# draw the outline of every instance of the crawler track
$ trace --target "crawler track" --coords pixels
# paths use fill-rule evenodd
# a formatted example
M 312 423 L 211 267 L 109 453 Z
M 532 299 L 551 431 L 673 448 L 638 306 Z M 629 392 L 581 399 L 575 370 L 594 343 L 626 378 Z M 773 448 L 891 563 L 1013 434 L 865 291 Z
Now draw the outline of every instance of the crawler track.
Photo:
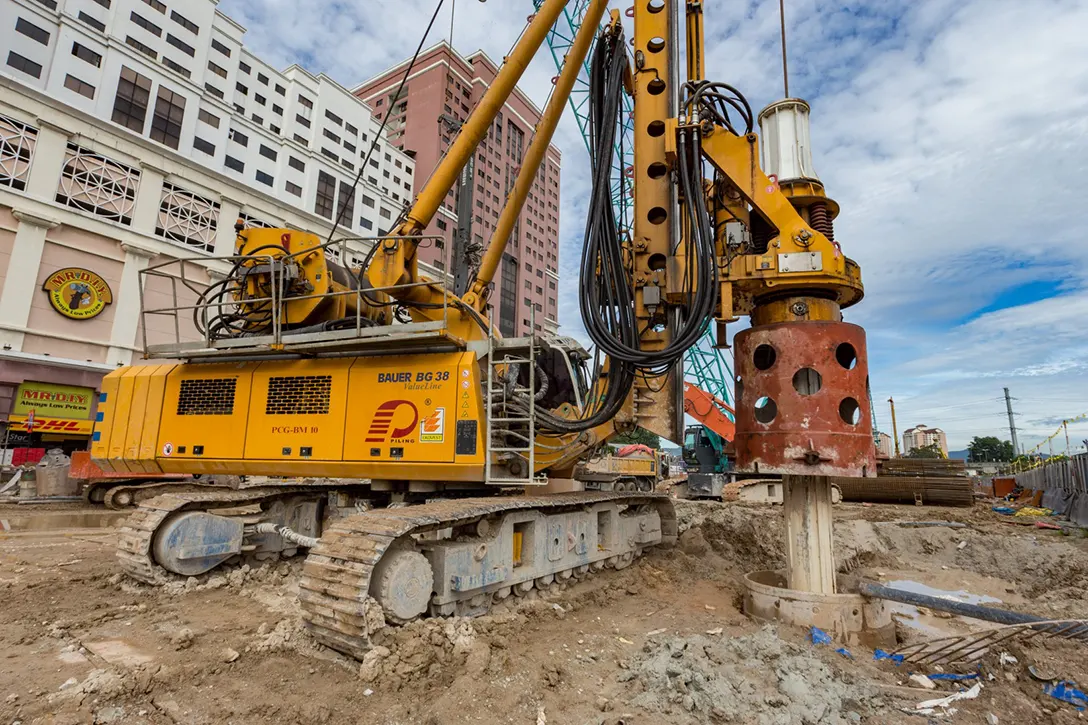
M 395 540 L 410 535 L 466 524 L 485 517 L 527 510 L 549 513 L 604 502 L 614 502 L 629 505 L 651 505 L 657 508 L 661 522 L 661 544 L 672 544 L 678 535 L 675 514 L 671 501 L 662 495 L 612 492 L 587 492 L 533 497 L 503 497 L 450 500 L 401 508 L 376 510 L 342 519 L 328 527 L 304 564 L 299 596 L 305 623 L 315 638 L 331 648 L 361 659 L 370 648 L 367 621 L 367 599 L 374 568 Z M 609 560 L 610 552 L 595 552 L 594 560 Z
M 283 497 L 305 493 L 321 493 L 311 487 L 287 487 L 278 486 L 235 490 L 218 487 L 205 492 L 168 493 L 140 502 L 119 530 L 117 549 L 117 556 L 123 571 L 134 578 L 149 584 L 160 584 L 167 576 L 166 572 L 154 562 L 151 551 L 155 532 L 172 514 L 186 510 L 207 510 L 264 503 Z

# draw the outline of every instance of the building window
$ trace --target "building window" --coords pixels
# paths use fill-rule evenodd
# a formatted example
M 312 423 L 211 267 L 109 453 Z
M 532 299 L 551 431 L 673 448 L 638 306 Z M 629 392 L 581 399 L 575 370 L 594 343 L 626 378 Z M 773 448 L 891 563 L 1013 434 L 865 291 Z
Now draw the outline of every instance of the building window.
M 243 162 L 229 155 L 226 155 L 224 161 L 226 167 L 241 173 L 244 172 L 245 167 Z
M 283 113 L 283 108 L 277 104 L 273 104 L 272 109 L 273 113 L 282 117 Z
M 204 87 L 207 92 L 216 97 L 220 99 L 224 99 L 224 94 L 221 90 L 210 84 L 206 83 Z
M 444 219 L 439 219 L 435 222 L 438 229 L 443 231 L 447 230 L 448 226 Z
M 302 187 L 290 181 L 286 181 L 285 186 L 286 191 L 291 194 L 297 196 L 301 197 L 302 193 Z
M 296 115 L 296 121 L 301 125 L 309 129 L 311 125 L 310 121 L 301 115 Z
M 166 42 L 192 57 L 195 57 L 195 50 L 193 47 L 182 41 L 175 36 L 167 32 Z
M 160 86 L 151 126 L 150 138 L 176 150 L 179 146 L 185 105 L 185 98 L 179 94 Z
M 242 212 L 239 216 L 243 223 L 243 228 L 247 229 L 256 228 L 272 228 L 274 225 Z
M 17 190 L 25 190 L 30 168 L 30 164 L 37 138 L 37 129 L 5 116 L 0 116 L 0 185 L 7 186 Z
M 220 118 L 203 109 L 200 109 L 198 113 L 198 120 L 214 128 L 219 128 Z
M 339 162 L 339 157 L 334 153 L 330 150 L 322 146 L 321 151 L 322 155 L 323 155 L 335 162 Z
M 73 43 L 72 50 L 73 55 L 90 64 L 96 67 L 100 67 L 102 58 L 101 55 L 78 43 Z
M 146 4 L 150 6 L 157 11 L 161 13 L 165 14 L 166 10 L 166 5 L 159 0 L 143 0 Z
M 190 78 L 191 76 L 190 71 L 167 57 L 163 56 L 161 63 L 167 67 L 185 78 Z
M 519 271 L 517 259 L 509 254 L 504 254 L 503 259 L 500 292 L 499 326 L 501 332 L 504 336 L 511 337 L 516 334 L 516 308 L 517 280 Z
M 57 9 L 57 4 L 56 0 L 37 0 L 38 3 L 46 7 L 51 10 L 56 11 Z
M 212 61 L 208 61 L 208 69 L 216 75 L 226 80 L 228 74 L 226 70 L 217 64 Z
M 343 145 L 348 152 L 355 153 L 357 150 L 355 145 L 348 142 L 344 141 Z
M 270 187 L 274 186 L 274 179 L 271 175 L 257 169 L 255 176 L 257 181 L 262 183 Z
M 42 70 L 41 65 L 13 51 L 10 51 L 7 60 L 7 65 L 35 78 L 40 78 Z
M 353 136 L 357 136 L 358 132 L 356 127 L 349 123 L 344 123 L 344 127 L 347 133 L 351 134 Z
M 107 9 L 111 8 L 111 0 L 94 0 L 94 2 Z
M 299 95 L 298 99 L 300 104 L 306 108 L 312 110 L 313 106 L 312 101 L 308 99 L 301 95 Z
M 341 165 L 350 170 L 354 171 L 354 165 L 350 162 L 345 159 L 344 159 L 340 161 Z
M 239 70 L 243 73 L 248 75 L 251 71 L 251 67 L 243 61 L 239 61 Z
M 266 145 L 260 144 L 259 151 L 260 155 L 273 161 L 277 161 L 277 153 L 271 148 Z
M 260 83 L 267 86 L 269 84 L 269 80 L 268 76 L 262 73 L 258 73 L 257 78 Z
M 293 156 L 289 156 L 288 165 L 292 168 L 302 172 L 306 171 L 305 170 L 305 165 L 303 161 Z
M 215 237 L 219 219 L 220 204 L 170 183 L 164 183 L 155 233 L 163 238 L 208 252 L 214 251 Z
M 331 121 L 336 125 L 341 126 L 342 124 L 342 118 L 328 110 L 325 110 L 325 117 Z M 48 34 L 46 37 L 48 38 Z
M 293 140 L 298 143 L 304 146 L 308 146 L 308 140 L 304 137 L 297 133 L 293 135 Z
M 248 95 L 248 87 L 240 83 L 236 83 L 236 91 L 244 95 Z
M 157 37 L 161 37 L 162 33 L 161 27 L 149 21 L 134 11 L 130 13 L 130 20 L 136 25 L 144 29 Z
M 127 36 L 125 41 L 129 46 L 150 57 L 153 59 L 157 59 L 158 55 L 155 50 L 130 36 Z
M 263 125 L 263 118 L 255 113 L 254 112 L 251 116 L 252 120 L 259 125 Z
M 277 135 L 281 133 L 281 130 L 279 126 L 270 123 L 269 128 L 273 133 Z
M 316 193 L 314 212 L 323 217 L 330 219 L 332 218 L 334 201 L 336 190 L 336 180 L 332 175 L 323 171 L 319 171 Z
M 340 137 L 335 134 L 326 128 L 327 129 L 323 129 L 323 135 L 336 143 L 340 143 L 341 140 Z
M 373 223 L 369 220 L 363 217 L 360 217 L 359 222 L 360 227 L 365 230 L 369 231 L 373 229 Z
M 231 49 L 221 42 L 213 38 L 211 41 L 211 47 L 225 56 L 230 57 L 231 55 Z
M 116 162 L 72 144 L 68 144 L 56 199 L 58 203 L 128 225 L 131 221 L 140 174 L 138 170 Z
M 266 101 L 265 97 L 259 94 L 255 94 L 254 99 L 257 104 L 264 106 L 266 105 Z
M 375 206 L 375 199 L 363 193 L 362 197 L 362 201 L 363 205 L 372 208 Z
M 341 181 L 339 187 L 339 201 L 337 210 L 338 218 L 350 225 L 350 221 L 354 216 L 354 207 L 355 199 L 354 190 L 351 184 Z
M 513 121 L 508 121 L 508 150 L 510 155 L 516 163 L 521 163 L 523 158 L 524 134 L 522 130 L 515 125 Z
M 123 66 L 120 77 L 111 120 L 138 133 L 142 133 L 150 96 L 151 80 L 128 68 Z
M 170 16 L 171 20 L 172 20 L 196 35 L 199 31 L 199 27 L 194 23 L 172 9 Z
M 285 87 L 279 84 L 276 84 L 275 89 L 276 93 L 280 95 L 285 95 Z
M 64 83 L 64 87 L 90 99 L 93 99 L 95 94 L 95 88 L 89 84 L 82 81 L 67 73 Z
M 80 11 L 78 15 L 78 19 L 100 32 L 105 32 L 106 27 L 104 23 L 89 15 L 86 12 Z
M 248 147 L 248 136 L 240 131 L 232 128 L 229 134 L 229 139 L 244 147 Z
M 36 25 L 22 18 L 18 18 L 15 28 L 16 32 L 24 35 L 44 45 L 48 45 L 50 37 L 50 33 Z
M 193 143 L 194 149 L 198 150 L 210 156 L 214 156 L 215 152 L 215 146 L 202 138 L 194 136 L 194 140 Z

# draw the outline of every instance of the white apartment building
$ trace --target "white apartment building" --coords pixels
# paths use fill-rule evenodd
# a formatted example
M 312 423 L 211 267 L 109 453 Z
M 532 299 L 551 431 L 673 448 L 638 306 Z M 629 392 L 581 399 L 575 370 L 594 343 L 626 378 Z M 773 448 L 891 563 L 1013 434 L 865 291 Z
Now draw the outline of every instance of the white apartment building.
M 250 226 L 286 226 L 326 236 L 336 215 L 342 214 L 339 235 L 371 236 L 386 232 L 412 198 L 414 160 L 380 138 L 355 192 L 350 187 L 380 128 L 367 106 L 331 79 L 294 66 L 280 73 L 242 47 L 243 28 L 216 10 L 214 0 L 0 0 L 0 361 L 0 422 L 9 445 L 38 450 L 58 443 L 71 450 L 85 445 L 93 417 L 98 383 L 108 371 L 139 359 L 143 344 L 197 337 L 193 323 L 140 315 L 140 305 L 169 307 L 177 282 L 140 273 L 150 266 L 181 257 L 196 258 L 197 285 L 222 278 L 226 266 L 210 258 L 233 254 L 236 219 Z M 347 263 L 359 262 L 369 245 L 360 241 Z
M 919 425 L 908 429 L 903 434 L 903 454 L 906 455 L 916 448 L 936 445 L 947 458 L 948 452 L 947 436 L 941 428 L 931 428 L 925 425 Z

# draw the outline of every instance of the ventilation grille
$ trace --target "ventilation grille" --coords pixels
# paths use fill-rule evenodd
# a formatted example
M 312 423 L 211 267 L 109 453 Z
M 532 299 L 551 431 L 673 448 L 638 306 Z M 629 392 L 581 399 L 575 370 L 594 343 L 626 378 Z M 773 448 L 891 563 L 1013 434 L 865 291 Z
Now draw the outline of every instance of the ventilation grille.
M 180 393 L 177 406 L 177 415 L 229 415 L 233 413 L 235 393 L 237 378 L 226 378 L 197 379 L 181 381 Z
M 332 375 L 312 375 L 308 376 L 271 377 L 269 381 L 266 408 L 266 415 L 289 415 L 308 414 L 319 415 L 328 414 L 330 402 L 332 383 Z

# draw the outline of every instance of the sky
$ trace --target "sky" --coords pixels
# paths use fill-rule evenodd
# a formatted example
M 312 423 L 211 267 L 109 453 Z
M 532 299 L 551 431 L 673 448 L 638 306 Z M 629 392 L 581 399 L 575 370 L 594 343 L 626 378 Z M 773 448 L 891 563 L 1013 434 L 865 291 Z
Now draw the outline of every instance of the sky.
M 872 384 L 878 428 L 891 432 L 887 399 L 894 395 L 899 432 L 918 423 L 945 429 L 952 450 L 965 448 L 973 436 L 1010 436 L 1002 389 L 1010 388 L 1022 447 L 1038 445 L 1068 419 L 1088 412 L 1088 220 L 1081 186 L 1088 173 L 1088 0 L 941 0 L 838 2 L 823 0 L 785 0 L 790 92 L 812 104 L 813 162 L 830 195 L 842 205 L 835 232 L 846 254 L 860 263 L 867 296 L 844 316 L 867 329 Z M 410 56 L 439 0 L 220 0 L 219 9 L 248 28 L 244 41 L 259 55 L 282 68 L 294 62 L 351 87 Z M 777 1 L 706 2 L 707 76 L 738 87 L 757 110 L 783 96 Z M 589 182 L 586 149 L 569 110 L 553 139 L 561 151 L 560 280 L 576 280 Z M 453 46 L 466 55 L 480 48 L 499 61 L 515 42 L 533 8 L 532 0 L 459 0 L 453 20 Z M 531 63 L 519 85 L 542 108 L 557 70 L 545 51 Z M 583 338 L 575 295 L 560 295 L 561 331 Z M 446 0 L 427 44 L 450 38 L 452 0 Z M 1074 449 L 1088 438 L 1088 421 L 1068 426 Z M 1054 452 L 1065 451 L 1064 434 L 1053 440 Z

